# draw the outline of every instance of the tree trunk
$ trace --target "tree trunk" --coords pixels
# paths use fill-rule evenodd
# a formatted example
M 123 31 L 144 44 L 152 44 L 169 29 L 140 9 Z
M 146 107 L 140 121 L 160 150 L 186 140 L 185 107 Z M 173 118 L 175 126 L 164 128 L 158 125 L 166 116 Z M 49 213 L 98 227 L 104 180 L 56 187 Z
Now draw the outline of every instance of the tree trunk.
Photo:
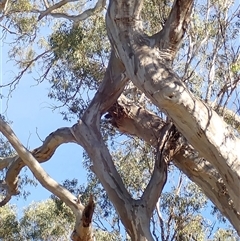
M 230 197 L 237 212 L 240 213 L 240 204 L 239 200 L 240 188 L 240 154 L 239 156 L 240 143 L 239 139 L 235 136 L 230 127 L 208 106 L 189 92 L 184 84 L 172 70 L 171 65 L 171 61 L 173 57 L 170 50 L 162 49 L 156 44 L 157 39 L 149 37 L 142 33 L 141 23 L 139 14 L 141 10 L 141 1 L 123 1 L 110 1 L 106 19 L 109 37 L 114 48 L 126 68 L 127 75 L 138 88 L 143 91 L 150 100 L 170 117 L 178 129 L 193 147 L 207 160 L 213 165 L 221 176 L 228 191 Z M 181 8 L 181 4 L 192 3 L 192 1 L 180 1 L 175 1 L 173 8 Z M 182 13 L 176 21 L 184 22 L 185 15 Z M 163 37 L 166 32 L 162 31 Z

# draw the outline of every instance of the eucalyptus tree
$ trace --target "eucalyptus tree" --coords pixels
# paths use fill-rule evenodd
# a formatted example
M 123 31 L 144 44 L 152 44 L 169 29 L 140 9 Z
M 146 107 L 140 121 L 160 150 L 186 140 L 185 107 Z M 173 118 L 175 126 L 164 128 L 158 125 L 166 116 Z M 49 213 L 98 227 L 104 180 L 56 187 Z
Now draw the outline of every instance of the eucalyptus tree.
M 6 39 L 10 33 L 14 39 L 9 55 L 16 63 L 20 70 L 18 75 L 12 80 L 7 80 L 1 87 L 8 86 L 12 92 L 26 72 L 33 70 L 37 62 L 41 64 L 39 82 L 48 81 L 53 85 L 48 97 L 60 100 L 67 109 L 62 111 L 64 118 L 68 119 L 75 115 L 79 121 L 71 127 L 60 128 L 50 134 L 40 147 L 30 152 L 23 146 L 6 121 L 1 118 L 0 129 L 17 153 L 14 157 L 1 158 L 0 166 L 6 173 L 0 187 L 5 190 L 5 196 L 0 205 L 5 205 L 13 195 L 18 195 L 18 176 L 23 166 L 27 165 L 41 184 L 70 207 L 76 218 L 74 230 L 71 236 L 72 240 L 93 240 L 91 225 L 93 211 L 95 206 L 92 195 L 85 207 L 78 198 L 50 177 L 46 173 L 39 163 L 49 160 L 58 146 L 64 143 L 71 142 L 81 145 L 91 160 L 90 168 L 96 175 L 114 206 L 124 227 L 132 240 L 154 240 L 150 223 L 152 215 L 167 179 L 168 164 L 171 162 L 197 184 L 201 189 L 240 234 L 240 209 L 239 198 L 240 194 L 239 115 L 238 88 L 240 67 L 239 60 L 238 32 L 239 22 L 239 6 L 232 1 L 195 1 L 190 0 L 162 1 L 117 0 L 89 2 L 65 0 L 59 1 L 14 1 L 2 0 L 0 4 L 1 14 L 1 23 Z M 106 138 L 114 134 L 114 130 L 140 138 L 155 149 L 155 155 L 152 174 L 142 194 L 137 198 L 127 190 L 106 143 Z M 41 30 L 47 26 L 54 30 L 49 36 L 41 35 Z M 102 121 L 104 113 L 107 121 Z

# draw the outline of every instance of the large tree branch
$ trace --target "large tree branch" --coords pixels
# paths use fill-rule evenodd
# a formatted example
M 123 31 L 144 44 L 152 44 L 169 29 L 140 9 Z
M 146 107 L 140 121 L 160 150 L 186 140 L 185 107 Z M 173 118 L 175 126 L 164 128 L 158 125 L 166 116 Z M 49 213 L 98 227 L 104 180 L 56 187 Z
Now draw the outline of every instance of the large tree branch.
M 167 51 L 171 51 L 171 54 L 172 58 L 174 57 L 178 50 L 190 20 L 190 17 L 193 5 L 193 0 L 175 0 L 172 8 L 168 18 L 165 24 L 163 29 L 160 32 L 153 36 L 153 37 L 158 43 L 160 49 Z
M 129 79 L 126 75 L 125 70 L 125 68 L 121 61 L 117 58 L 114 52 L 112 50 L 111 55 L 109 61 L 108 66 L 106 71 L 102 82 L 98 89 L 98 90 L 90 104 L 88 108 L 88 110 L 90 110 L 94 109 L 96 105 L 99 106 L 99 113 L 97 113 L 101 115 L 104 113 L 114 104 L 123 91 L 123 90 Z M 87 115 L 90 114 L 86 110 L 84 117 L 83 115 L 83 119 L 88 119 Z
M 39 163 L 44 162 L 50 159 L 58 147 L 59 146 L 64 143 L 75 142 L 75 140 L 72 134 L 71 133 L 70 128 L 61 128 L 51 133 L 45 140 L 41 146 L 37 148 L 32 151 L 32 155 L 38 160 Z M 25 164 L 21 157 L 19 156 L 15 156 L 10 159 L 8 158 L 4 159 L 0 161 L 0 166 L 5 167 L 7 166 L 2 164 L 2 163 L 6 164 L 6 159 L 9 162 L 11 163 L 7 170 L 5 181 L 8 187 L 8 192 L 11 196 L 14 195 L 18 194 L 18 176 L 21 170 L 25 165 Z
M 169 118 L 171 118 L 178 129 L 195 149 L 212 164 L 218 171 L 222 178 L 237 211 L 240 213 L 240 207 L 239 198 L 240 186 L 238 185 L 240 177 L 240 158 L 239 154 L 240 144 L 240 140 L 236 138 L 230 127 L 209 107 L 187 90 L 187 88 L 181 80 L 172 70 L 163 53 L 155 47 L 154 49 L 151 42 L 146 36 L 142 34 L 138 27 L 140 24 L 133 20 L 132 22 L 126 22 L 121 19 L 115 22 L 116 17 L 126 16 L 126 12 L 122 13 L 115 3 L 115 1 L 111 1 L 106 20 L 109 32 L 109 37 L 112 43 L 117 50 L 118 54 L 126 67 L 126 71 L 129 77 L 133 82 L 156 106 L 165 111 Z
M 123 90 L 128 80 L 124 73 L 125 69 L 120 61 L 116 57 L 114 53 L 112 52 L 108 67 L 103 80 L 98 90 L 81 120 L 72 128 L 72 132 L 77 141 L 87 152 L 93 163 L 91 169 L 97 176 L 107 193 L 110 200 L 111 200 L 120 216 L 122 221 L 127 228 L 133 232 L 132 224 L 128 221 L 132 218 L 128 216 L 132 207 L 131 203 L 133 200 L 125 187 L 121 178 L 114 165 L 112 158 L 100 132 L 100 120 L 101 116 L 117 99 Z
M 62 7 L 64 5 L 71 2 L 75 2 L 78 0 L 63 0 L 55 4 L 50 7 L 49 6 L 46 10 L 42 11 L 41 12 L 38 18 L 38 20 L 40 20 L 47 15 L 48 15 L 53 11 L 57 9 Z
M 240 233 L 239 225 L 240 221 L 240 215 L 232 202 L 225 185 L 224 184 L 221 177 L 215 168 L 208 162 L 201 157 L 191 146 L 185 143 L 178 152 L 174 154 L 173 159 L 174 164 L 189 177 L 189 179 L 196 183 L 220 211 L 224 215 L 225 215 L 239 233 Z M 161 133 L 161 128 L 166 124 L 163 120 L 154 114 L 141 107 L 134 104 L 122 95 L 117 102 L 109 111 L 110 120 L 112 124 L 122 132 L 128 134 L 137 136 L 156 148 L 157 147 L 158 139 Z M 184 141 L 180 139 L 176 144 L 180 141 L 181 144 Z
M 77 203 L 76 200 L 75 196 L 73 195 L 66 189 L 60 185 L 47 174 L 36 159 L 20 142 L 12 130 L 9 125 L 0 118 L 0 130 L 3 134 L 9 141 L 13 147 L 17 152 L 19 156 L 23 161 L 29 168 L 33 173 L 34 175 L 43 186 L 48 190 L 58 197 L 67 204 L 76 215 L 78 214 L 79 210 L 83 210 L 83 206 Z
M 66 4 L 70 2 L 74 2 L 78 0 L 63 0 L 55 4 L 43 11 L 37 10 L 35 9 L 31 11 L 35 13 L 40 13 L 38 20 L 40 20 L 46 16 L 51 15 L 52 17 L 59 18 L 65 18 L 76 23 L 80 21 L 82 21 L 88 18 L 94 14 L 95 12 L 100 11 L 106 6 L 106 0 L 98 0 L 93 8 L 90 8 L 82 12 L 81 14 L 77 15 L 70 15 L 63 13 L 52 12 L 54 11 Z

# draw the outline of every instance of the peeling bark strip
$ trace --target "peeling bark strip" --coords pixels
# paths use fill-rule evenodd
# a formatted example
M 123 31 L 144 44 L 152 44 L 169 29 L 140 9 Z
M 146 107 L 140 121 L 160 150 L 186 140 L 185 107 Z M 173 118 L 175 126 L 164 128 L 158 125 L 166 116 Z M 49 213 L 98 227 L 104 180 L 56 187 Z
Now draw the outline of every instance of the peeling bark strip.
M 78 218 L 76 223 L 75 225 L 75 229 L 71 235 L 71 239 L 74 241 L 95 241 L 91 225 L 92 223 L 92 218 L 95 207 L 95 204 L 93 200 L 93 196 L 91 195 L 89 199 L 88 203 L 84 208 L 81 214 L 81 217 Z M 81 203 L 79 199 L 76 201 L 79 203 Z
M 6 9 L 8 4 L 8 0 L 1 0 L 0 3 L 0 12 L 4 12 Z
M 91 194 L 88 205 L 84 208 L 82 216 L 83 227 L 89 227 L 92 221 L 92 218 L 95 207 L 95 204 L 93 200 L 93 196 Z
M 157 44 L 151 46 L 152 40 L 141 33 L 141 23 L 137 22 L 139 9 L 134 6 L 137 1 L 131 1 L 131 5 L 128 5 L 128 10 L 123 12 L 119 8 L 119 4 L 127 4 L 126 0 L 121 1 L 112 1 L 108 9 L 106 21 L 108 29 L 108 34 L 110 39 L 120 58 L 126 67 L 127 75 L 140 90 L 158 107 L 166 112 L 178 129 L 194 148 L 207 160 L 215 167 L 221 176 L 238 213 L 240 213 L 240 205 L 239 201 L 240 189 L 239 183 L 240 179 L 240 157 L 239 153 L 240 145 L 240 140 L 236 138 L 228 125 L 209 107 L 191 94 L 183 83 L 172 70 L 168 60 L 173 58 L 171 57 L 167 59 L 165 55 L 171 53 L 159 48 Z M 190 15 L 189 9 L 187 9 L 187 13 L 180 16 L 180 20 L 174 19 L 177 26 L 173 28 L 177 32 L 178 27 L 181 26 Z M 127 14 L 131 12 L 136 19 L 129 23 L 122 21 L 116 21 L 116 18 L 120 19 L 132 16 Z M 179 1 L 175 1 L 173 8 L 180 8 Z M 137 40 L 140 38 L 145 39 L 144 44 L 140 45 Z M 191 5 L 194 1 L 186 1 Z

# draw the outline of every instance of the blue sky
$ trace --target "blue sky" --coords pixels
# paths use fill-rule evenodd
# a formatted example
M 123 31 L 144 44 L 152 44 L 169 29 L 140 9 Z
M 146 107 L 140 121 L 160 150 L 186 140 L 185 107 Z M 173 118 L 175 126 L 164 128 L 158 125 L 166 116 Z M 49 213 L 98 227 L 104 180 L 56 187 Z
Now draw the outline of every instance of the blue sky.
M 8 120 L 12 121 L 12 128 L 24 146 L 33 149 L 41 145 L 41 140 L 43 140 L 52 132 L 61 127 L 70 126 L 75 123 L 66 122 L 62 120 L 62 117 L 58 111 L 52 111 L 51 106 L 54 102 L 47 98 L 48 90 L 50 86 L 46 81 L 36 86 L 34 80 L 32 79 L 32 75 L 25 75 L 21 80 L 15 91 L 12 94 L 7 103 L 7 99 L 5 98 L 1 100 L 1 114 L 7 117 Z M 42 164 L 46 171 L 56 180 L 60 182 L 68 178 L 75 178 L 79 179 L 79 184 L 82 184 L 86 182 L 86 173 L 82 166 L 82 147 L 72 143 L 62 145 L 58 148 L 51 160 L 43 164 Z M 0 52 L 1 65 L 0 74 L 0 82 L 3 83 L 10 81 L 17 72 L 17 70 L 10 61 L 9 63 L 7 53 L 8 48 L 7 44 L 1 43 Z M 11 203 L 23 207 L 33 201 L 44 200 L 50 196 L 49 192 L 39 184 L 36 188 L 32 187 L 28 188 L 31 194 L 26 201 L 21 199 L 17 201 L 15 197 L 12 199 Z M 8 89 L 6 88 L 1 91 L 4 96 L 8 96 Z M 34 175 L 29 171 L 29 177 Z

